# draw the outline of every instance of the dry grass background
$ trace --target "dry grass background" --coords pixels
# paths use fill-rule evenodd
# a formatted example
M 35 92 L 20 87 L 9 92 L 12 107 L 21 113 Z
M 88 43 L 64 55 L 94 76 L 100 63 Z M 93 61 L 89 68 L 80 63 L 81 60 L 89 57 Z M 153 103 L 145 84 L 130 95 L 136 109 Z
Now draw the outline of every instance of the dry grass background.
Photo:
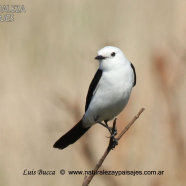
M 34 185 L 38 186 L 81 185 L 84 176 L 55 175 L 57 176 L 22 176 L 23 169 L 34 170 L 54 170 L 58 171 L 62 168 L 66 170 L 91 170 L 98 159 L 102 154 L 108 142 L 106 130 L 96 124 L 82 139 L 62 152 L 52 148 L 53 143 L 66 131 L 78 121 L 83 113 L 86 94 L 90 82 L 97 68 L 97 64 L 94 60 L 97 50 L 107 45 L 113 45 L 122 49 L 127 57 L 135 65 L 137 73 L 137 85 L 133 90 L 131 98 L 127 107 L 118 118 L 118 126 L 119 130 L 126 124 L 141 107 L 145 107 L 146 111 L 120 142 L 119 146 L 110 154 L 104 163 L 104 169 L 113 170 L 164 170 L 164 176 L 96 176 L 90 185 L 98 185 L 159 186 L 163 185 L 176 186 L 184 185 L 186 181 L 186 162 L 185 158 L 186 148 L 186 117 L 185 113 L 186 107 L 186 99 L 185 95 L 186 87 L 185 74 L 186 70 L 186 2 L 182 0 L 150 0 L 132 1 L 128 0 L 108 1 L 92 1 L 42 0 L 38 1 L 1 1 L 0 4 L 24 4 L 27 12 L 25 14 L 15 15 L 15 23 L 0 23 L 0 150 L 0 185 L 9 186 Z

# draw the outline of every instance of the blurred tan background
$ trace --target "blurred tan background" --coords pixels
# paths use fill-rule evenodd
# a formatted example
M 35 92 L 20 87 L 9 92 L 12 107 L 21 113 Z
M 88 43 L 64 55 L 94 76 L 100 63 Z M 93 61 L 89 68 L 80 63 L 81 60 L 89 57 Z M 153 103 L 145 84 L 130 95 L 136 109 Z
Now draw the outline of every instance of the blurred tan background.
M 59 169 L 72 170 L 92 170 L 94 166 L 105 150 L 108 142 L 107 132 L 103 127 L 96 125 L 79 141 L 65 150 L 61 151 L 52 148 L 53 144 L 60 136 L 74 125 L 83 115 L 86 96 L 89 84 L 97 69 L 98 65 L 94 59 L 99 49 L 107 45 L 112 45 L 121 48 L 129 60 L 134 64 L 137 74 L 137 84 L 134 88 L 127 108 L 118 116 L 118 131 L 122 129 L 138 111 L 142 107 L 146 107 L 145 111 L 133 126 L 121 140 L 115 150 L 110 153 L 100 170 L 164 170 L 164 176 L 97 176 L 92 180 L 91 185 L 138 186 L 183 186 L 186 181 L 186 124 L 186 95 L 186 4 L 186 0 L 150 0 L 132 1 L 128 0 L 108 1 L 97 0 L 93 1 L 80 0 L 76 1 L 59 0 L 17 1 L 0 1 L 1 5 L 6 4 L 24 4 L 27 13 L 15 14 L 15 21 L 11 23 L 0 23 L 0 185 L 7 186 L 38 186 L 81 185 L 83 181 L 83 175 L 71 176 L 67 174 L 62 177 L 59 173 Z M 58 173 L 54 176 L 23 176 L 24 169 L 31 170 L 54 170 Z

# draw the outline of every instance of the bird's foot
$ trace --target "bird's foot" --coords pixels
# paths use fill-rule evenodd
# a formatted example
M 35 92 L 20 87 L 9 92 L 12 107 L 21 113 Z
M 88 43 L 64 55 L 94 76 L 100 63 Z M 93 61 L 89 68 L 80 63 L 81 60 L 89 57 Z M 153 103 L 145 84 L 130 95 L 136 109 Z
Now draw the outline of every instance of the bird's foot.
M 113 126 L 111 129 L 111 133 L 109 134 L 111 134 L 110 138 L 109 147 L 108 148 L 113 150 L 114 149 L 117 144 L 118 146 L 118 142 L 117 138 L 114 137 L 117 135 L 116 123 L 116 119 L 114 119 Z
M 114 149 L 117 144 L 118 146 L 118 140 L 114 137 L 117 135 L 116 120 L 116 118 L 113 123 L 113 126 L 111 127 L 108 126 L 107 121 L 104 121 L 104 123 L 97 120 L 96 122 L 100 124 L 106 128 L 107 128 L 110 134 L 110 138 L 109 136 L 110 140 L 109 145 L 109 149 Z
M 115 147 L 116 146 L 118 145 L 118 141 L 117 138 L 113 137 L 110 138 L 109 147 L 108 148 L 113 150 Z

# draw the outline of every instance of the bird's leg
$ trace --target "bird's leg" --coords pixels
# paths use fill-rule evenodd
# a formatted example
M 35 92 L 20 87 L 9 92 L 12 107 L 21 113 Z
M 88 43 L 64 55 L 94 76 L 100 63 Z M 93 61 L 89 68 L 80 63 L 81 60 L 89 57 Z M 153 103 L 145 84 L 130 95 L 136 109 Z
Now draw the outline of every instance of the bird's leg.
M 97 120 L 96 122 L 100 124 L 106 128 L 107 128 L 110 134 L 112 133 L 112 129 L 108 126 L 107 122 L 103 121 L 106 123 L 103 123 Z
M 116 117 L 113 122 L 113 126 L 111 130 L 112 130 L 110 138 L 109 146 L 107 147 L 110 149 L 114 149 L 117 144 L 118 146 L 118 140 L 114 137 L 117 135 L 116 122 Z
M 114 149 L 117 144 L 118 146 L 118 142 L 116 138 L 114 137 L 117 135 L 116 122 L 116 117 L 113 122 L 113 127 L 112 128 L 108 126 L 107 122 L 109 121 L 105 120 L 104 123 L 99 121 L 95 119 L 95 121 L 103 126 L 108 129 L 108 130 L 110 134 L 110 138 L 109 147 L 107 148 L 112 149 Z
M 111 137 L 115 137 L 117 134 L 116 122 L 117 118 L 115 118 L 113 122 L 112 133 L 111 132 Z
M 108 126 L 107 122 L 109 121 L 105 120 L 104 122 L 106 127 L 109 131 L 111 135 L 110 137 L 113 137 L 117 135 L 116 122 L 116 118 L 113 123 L 113 127 L 112 128 Z
M 108 120 L 104 120 L 105 125 L 107 129 L 108 129 L 110 134 L 112 135 L 112 129 L 113 128 L 109 127 L 108 122 Z

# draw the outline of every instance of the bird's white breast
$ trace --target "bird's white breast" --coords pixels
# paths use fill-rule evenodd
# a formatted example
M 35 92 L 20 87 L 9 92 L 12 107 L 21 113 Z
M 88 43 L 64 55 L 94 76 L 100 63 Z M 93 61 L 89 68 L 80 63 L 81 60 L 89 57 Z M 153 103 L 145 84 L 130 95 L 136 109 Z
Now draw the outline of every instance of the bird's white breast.
M 92 125 L 90 124 L 96 123 L 95 120 L 96 119 L 100 121 L 106 120 L 110 120 L 117 116 L 123 109 L 126 105 L 129 99 L 133 83 L 133 73 L 130 64 L 125 65 L 120 67 L 121 68 L 105 71 L 104 70 L 102 76 L 94 93 L 94 95 L 89 106 L 89 107 L 84 116 L 84 120 L 87 125 Z

